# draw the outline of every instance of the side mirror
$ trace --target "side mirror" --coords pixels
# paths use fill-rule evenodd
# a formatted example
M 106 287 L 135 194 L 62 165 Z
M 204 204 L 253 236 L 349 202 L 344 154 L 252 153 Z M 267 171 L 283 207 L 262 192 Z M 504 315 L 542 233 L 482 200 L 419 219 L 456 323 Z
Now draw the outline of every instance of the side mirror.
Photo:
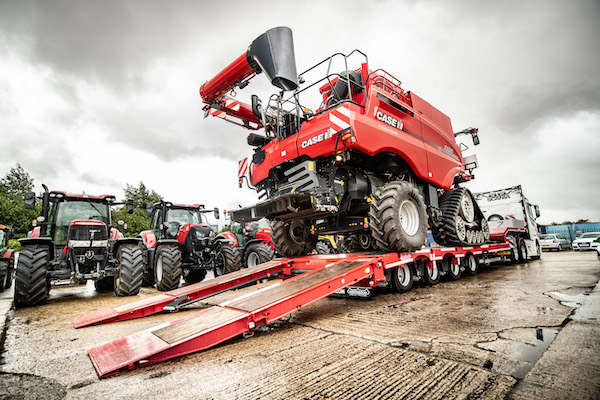
M 146 205 L 146 210 L 147 214 L 149 217 L 152 216 L 153 210 L 153 204 L 149 202 Z
M 478 145 L 480 144 L 480 140 L 478 136 L 478 129 L 476 128 L 474 128 L 471 134 L 473 142 L 474 145 Z
M 261 103 L 261 101 L 258 96 L 253 94 L 251 97 L 252 113 L 253 111 L 254 116 L 260 120 L 262 120 Z
M 539 218 L 541 214 L 540 211 L 539 206 L 537 205 L 534 206 L 536 217 Z
M 216 206 L 214 209 L 214 216 L 216 219 L 220 219 L 220 212 L 218 208 Z
M 34 209 L 36 200 L 36 196 L 34 192 L 27 192 L 25 195 L 24 201 L 25 203 L 25 209 Z
M 126 202 L 126 210 L 127 214 L 132 214 L 134 210 L 134 204 L 133 199 L 128 199 Z

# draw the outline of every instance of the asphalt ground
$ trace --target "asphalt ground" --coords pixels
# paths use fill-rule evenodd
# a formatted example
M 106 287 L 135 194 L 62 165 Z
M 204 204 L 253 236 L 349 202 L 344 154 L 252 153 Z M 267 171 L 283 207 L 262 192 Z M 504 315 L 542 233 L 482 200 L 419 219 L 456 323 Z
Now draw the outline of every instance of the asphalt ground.
M 600 399 L 600 264 L 594 252 L 544 252 L 542 259 L 519 265 L 498 265 L 482 269 L 478 275 L 441 283 L 433 287 L 418 285 L 411 291 L 403 294 L 382 290 L 369 300 L 326 298 L 259 331 L 251 338 L 237 338 L 212 349 L 103 379 L 98 378 L 86 352 L 90 348 L 152 327 L 190 312 L 157 315 L 135 320 L 78 329 L 72 327 L 71 318 L 157 294 L 157 290 L 144 288 L 135 298 L 119 298 L 109 293 L 95 293 L 93 285 L 52 288 L 48 305 L 15 310 L 12 306 L 12 288 L 0 294 L 0 323 L 2 348 L 0 358 L 0 399 L 142 399 L 188 398 L 201 399 L 356 399 L 437 398 L 534 399 Z M 209 306 L 273 283 L 269 282 L 220 295 L 195 305 L 192 310 Z

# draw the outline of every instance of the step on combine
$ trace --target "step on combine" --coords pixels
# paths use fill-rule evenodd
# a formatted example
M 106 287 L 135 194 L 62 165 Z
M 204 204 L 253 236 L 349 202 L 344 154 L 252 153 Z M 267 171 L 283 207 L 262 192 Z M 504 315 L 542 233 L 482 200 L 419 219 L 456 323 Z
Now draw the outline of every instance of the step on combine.
M 242 223 L 266 217 L 272 221 L 272 238 L 276 251 L 283 256 L 300 256 L 313 252 L 319 235 L 342 234 L 351 239 L 353 250 L 411 251 L 422 247 L 429 227 L 437 243 L 446 246 L 484 244 L 490 239 L 487 222 L 469 190 L 458 185 L 473 179 L 472 170 L 478 165 L 475 156 L 464 157 L 455 137 L 468 134 L 478 144 L 477 129 L 469 128 L 453 134 L 450 118 L 414 93 L 404 91 L 400 81 L 382 69 L 371 69 L 366 55 L 357 49 L 347 55 L 336 53 L 301 73 L 297 74 L 291 29 L 284 27 L 271 29 L 253 41 L 246 52 L 200 88 L 206 114 L 222 118 L 256 132 L 249 133 L 247 141 L 254 149 L 253 157 L 240 161 L 240 187 L 244 180 L 260 194 L 261 203 L 232 211 L 232 218 Z M 271 96 L 265 106 L 256 95 L 252 95 L 250 105 L 232 98 L 228 93 L 245 88 L 253 77 L 263 73 L 279 91 Z M 310 109 L 303 102 L 317 97 L 320 104 Z

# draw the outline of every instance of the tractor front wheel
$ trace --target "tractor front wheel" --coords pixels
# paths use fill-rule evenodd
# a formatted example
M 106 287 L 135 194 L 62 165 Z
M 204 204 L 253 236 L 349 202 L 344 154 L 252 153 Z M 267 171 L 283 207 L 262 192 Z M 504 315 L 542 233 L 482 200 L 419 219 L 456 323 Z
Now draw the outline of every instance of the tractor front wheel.
M 138 294 L 142 284 L 143 266 L 144 268 L 142 252 L 139 246 L 130 244 L 122 244 L 117 250 L 117 260 L 119 261 L 120 267 L 116 277 L 114 280 L 114 287 L 115 295 L 120 296 L 130 296 Z
M 154 268 L 156 287 L 159 291 L 175 290 L 179 285 L 182 272 L 182 255 L 179 247 L 170 245 L 164 245 L 158 247 L 156 251 Z
M 285 222 L 283 221 L 271 221 L 271 239 L 277 253 L 285 257 L 290 257 L 303 256 L 309 254 L 316 248 L 317 238 L 315 235 L 305 235 L 305 225 L 300 221 Z
M 264 243 L 255 243 L 248 246 L 248 248 L 245 253 L 245 267 L 251 267 L 270 261 L 274 258 L 274 251 L 271 249 L 272 248 Z
M 226 243 L 222 243 L 218 245 L 218 250 L 216 256 L 216 262 L 214 272 L 215 277 L 219 276 L 239 270 L 242 266 L 241 258 L 238 248 L 230 244 Z
M 14 296 L 16 307 L 36 306 L 47 302 L 49 291 L 49 283 L 47 279 L 47 270 L 49 262 L 49 248 L 45 246 L 29 245 L 24 245 L 21 250 L 18 261 L 15 280 L 15 289 Z

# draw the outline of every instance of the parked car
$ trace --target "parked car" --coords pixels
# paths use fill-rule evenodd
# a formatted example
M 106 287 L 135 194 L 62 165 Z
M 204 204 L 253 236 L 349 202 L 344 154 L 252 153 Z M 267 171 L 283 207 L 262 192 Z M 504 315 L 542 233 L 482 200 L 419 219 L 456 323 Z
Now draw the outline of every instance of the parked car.
M 540 243 L 542 250 L 556 250 L 560 251 L 565 250 L 570 250 L 572 247 L 571 242 L 563 236 L 559 234 L 544 234 L 540 236 Z
M 573 249 L 577 251 L 580 250 L 584 251 L 585 250 L 594 250 L 600 247 L 600 243 L 596 240 L 600 238 L 600 232 L 589 232 L 581 234 L 581 236 L 573 241 Z

